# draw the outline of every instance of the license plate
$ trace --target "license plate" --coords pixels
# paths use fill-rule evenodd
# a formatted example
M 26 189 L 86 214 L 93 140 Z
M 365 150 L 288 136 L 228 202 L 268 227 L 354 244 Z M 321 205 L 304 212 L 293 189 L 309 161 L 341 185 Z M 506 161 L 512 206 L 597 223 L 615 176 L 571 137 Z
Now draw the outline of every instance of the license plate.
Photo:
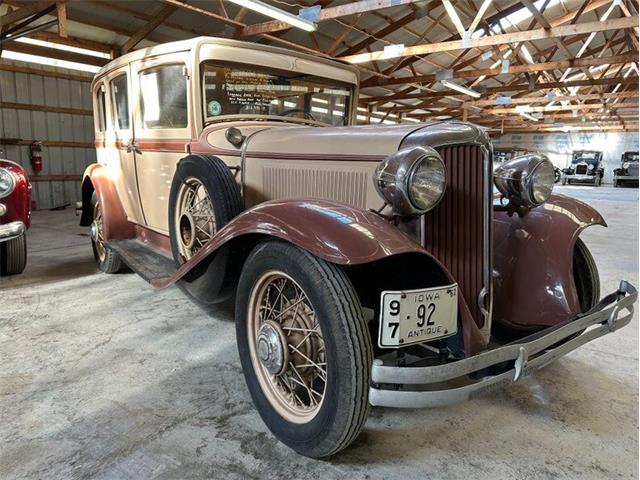
M 405 291 L 383 291 L 381 295 L 381 304 L 379 346 L 383 348 L 398 347 L 437 339 L 454 335 L 457 331 L 458 286 L 454 284 L 449 286 Z

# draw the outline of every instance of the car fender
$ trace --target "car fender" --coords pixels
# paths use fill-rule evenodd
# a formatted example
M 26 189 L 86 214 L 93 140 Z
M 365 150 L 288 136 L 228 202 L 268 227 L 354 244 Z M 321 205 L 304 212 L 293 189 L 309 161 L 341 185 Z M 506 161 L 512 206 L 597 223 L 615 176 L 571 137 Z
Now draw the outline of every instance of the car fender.
M 132 238 L 135 236 L 135 226 L 127 220 L 127 216 L 120 200 L 115 186 L 109 175 L 105 166 L 96 163 L 87 167 L 83 175 L 82 190 L 82 205 L 81 226 L 89 226 L 93 219 L 93 213 L 91 209 L 91 198 L 94 190 L 101 209 L 103 221 L 103 232 L 105 240 L 116 240 Z
M 278 238 L 293 244 L 328 262 L 345 266 L 365 264 L 400 254 L 415 253 L 427 256 L 440 267 L 452 283 L 456 282 L 447 269 L 415 240 L 405 234 L 391 222 L 375 213 L 325 199 L 290 199 L 265 202 L 242 213 L 226 225 L 192 258 L 180 266 L 176 272 L 169 276 L 151 280 L 152 287 L 165 288 L 177 282 L 227 243 L 232 247 L 231 263 L 239 256 L 240 252 L 234 252 L 232 240 L 249 235 Z M 459 303 L 465 353 L 474 353 L 484 346 L 484 342 L 465 302 L 462 298 Z
M 572 259 L 576 241 L 581 232 L 590 225 L 607 226 L 602 216 L 593 208 L 581 201 L 561 195 L 552 195 L 548 201 L 522 215 L 506 211 L 494 212 L 493 269 L 493 321 L 505 321 L 516 325 L 531 326 L 535 325 L 550 326 L 555 325 L 580 313 L 580 308 L 573 276 Z

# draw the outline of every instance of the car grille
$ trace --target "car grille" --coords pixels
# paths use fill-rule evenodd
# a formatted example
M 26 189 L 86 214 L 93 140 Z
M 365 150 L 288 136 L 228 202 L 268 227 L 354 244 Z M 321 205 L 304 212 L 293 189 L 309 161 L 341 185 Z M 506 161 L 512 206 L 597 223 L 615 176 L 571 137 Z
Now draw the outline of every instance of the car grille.
M 442 147 L 437 149 L 442 158 L 447 169 L 447 189 L 443 198 L 436 208 L 424 215 L 424 247 L 446 266 L 458 283 L 460 289 L 478 326 L 484 325 L 484 319 L 478 304 L 479 295 L 484 286 L 484 270 L 490 267 L 484 263 L 490 257 L 484 255 L 486 250 L 484 231 L 485 203 L 488 197 L 486 190 L 484 170 L 486 165 L 482 150 L 477 146 L 462 145 Z
M 636 163 L 629 166 L 628 171 L 629 175 L 634 176 L 638 176 L 639 168 L 638 163 Z
M 580 175 L 584 175 L 587 174 L 587 166 L 585 165 L 578 165 L 576 168 L 576 174 Z

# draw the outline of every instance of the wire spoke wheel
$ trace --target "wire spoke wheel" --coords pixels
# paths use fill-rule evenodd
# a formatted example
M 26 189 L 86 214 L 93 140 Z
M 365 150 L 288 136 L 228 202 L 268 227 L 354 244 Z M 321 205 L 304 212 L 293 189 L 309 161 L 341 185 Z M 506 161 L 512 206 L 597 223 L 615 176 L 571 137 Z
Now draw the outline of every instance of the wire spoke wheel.
M 200 180 L 194 177 L 189 177 L 183 181 L 177 196 L 177 206 L 174 220 L 177 234 L 177 243 L 180 255 L 187 261 L 194 255 L 212 238 L 216 231 L 216 219 L 211 198 L 207 190 Z
M 327 381 L 327 368 L 325 344 L 322 332 L 314 309 L 302 288 L 288 275 L 281 271 L 271 270 L 263 273 L 256 282 L 250 296 L 248 308 L 247 327 L 250 354 L 256 375 L 265 395 L 274 409 L 285 419 L 294 423 L 305 423 L 314 418 L 323 402 Z
M 95 246 L 96 252 L 101 262 L 105 261 L 106 255 L 106 248 L 104 238 L 104 234 L 103 219 L 99 202 L 94 204 L 94 220 L 91 226 L 91 236 Z

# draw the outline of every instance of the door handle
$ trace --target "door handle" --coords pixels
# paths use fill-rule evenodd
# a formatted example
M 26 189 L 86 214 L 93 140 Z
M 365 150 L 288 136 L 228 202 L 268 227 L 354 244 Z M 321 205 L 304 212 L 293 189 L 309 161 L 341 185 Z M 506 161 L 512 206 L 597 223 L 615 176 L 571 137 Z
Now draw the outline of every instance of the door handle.
M 134 152 L 137 154 L 142 154 L 138 146 L 135 142 L 131 141 L 126 145 L 126 149 L 128 153 Z

